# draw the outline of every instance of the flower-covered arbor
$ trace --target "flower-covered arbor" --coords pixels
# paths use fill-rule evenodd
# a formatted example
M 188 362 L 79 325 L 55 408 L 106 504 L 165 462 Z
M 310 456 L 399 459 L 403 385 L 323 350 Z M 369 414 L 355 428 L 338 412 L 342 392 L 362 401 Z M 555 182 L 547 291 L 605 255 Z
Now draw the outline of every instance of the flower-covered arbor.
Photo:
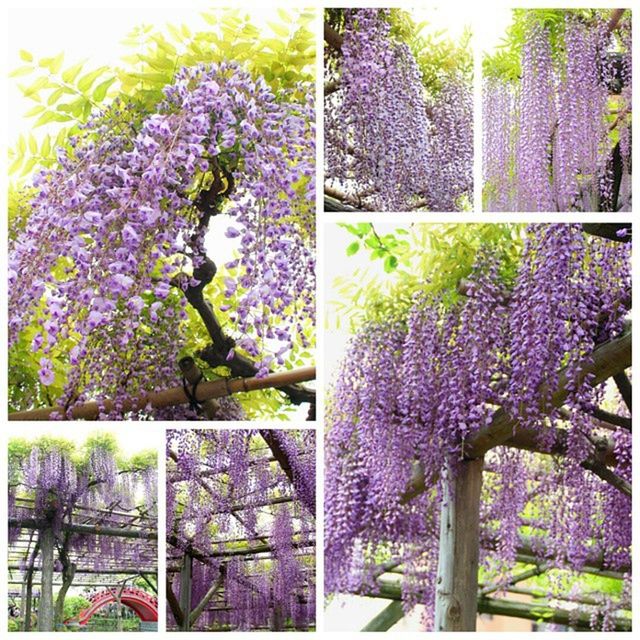
M 167 439 L 167 588 L 169 629 L 184 630 L 307 630 L 315 626 L 315 432 L 308 430 L 262 430 L 171 430 Z
M 630 629 L 631 545 L 631 330 L 630 225 L 598 225 L 532 225 L 527 228 L 505 225 L 482 225 L 458 232 L 452 224 L 442 228 L 430 262 L 437 269 L 449 252 L 465 251 L 470 261 L 464 279 L 428 270 L 371 304 L 366 323 L 352 341 L 331 394 L 328 422 L 325 503 L 325 587 L 328 593 L 364 594 L 396 600 L 367 629 L 388 629 L 416 605 L 424 605 L 426 627 L 441 630 L 474 630 L 478 612 L 509 615 L 582 629 Z M 524 591 L 533 602 L 522 603 L 497 595 Z M 406 264 L 420 264 L 414 253 L 404 257 Z
M 8 559 L 9 581 L 20 586 L 19 609 L 22 630 L 33 630 L 34 618 L 38 631 L 52 631 L 64 622 L 64 602 L 69 591 L 81 587 L 109 588 L 119 589 L 139 578 L 153 598 L 157 588 L 157 457 L 154 452 L 145 452 L 126 460 L 119 455 L 113 438 L 99 435 L 88 439 L 83 448 L 63 439 L 44 437 L 31 441 L 12 439 L 9 445 L 9 542 Z M 33 595 L 37 589 L 38 595 L 36 615 Z

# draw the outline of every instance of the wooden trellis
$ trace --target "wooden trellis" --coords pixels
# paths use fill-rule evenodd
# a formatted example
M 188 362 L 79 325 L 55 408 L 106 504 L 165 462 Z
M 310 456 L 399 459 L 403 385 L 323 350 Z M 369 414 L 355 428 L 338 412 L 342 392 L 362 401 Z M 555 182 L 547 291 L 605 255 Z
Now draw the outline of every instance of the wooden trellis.
M 157 579 L 157 524 L 155 519 L 145 515 L 139 510 L 129 512 L 92 508 L 84 506 L 74 510 L 70 522 L 63 522 L 60 526 L 61 534 L 72 534 L 117 537 L 123 540 L 124 548 L 119 557 L 100 557 L 99 567 L 84 553 L 71 549 L 67 550 L 67 562 L 61 574 L 61 579 L 55 579 L 55 536 L 52 522 L 34 517 L 33 512 L 33 499 L 17 498 L 16 503 L 20 515 L 8 519 L 9 528 L 19 529 L 18 537 L 9 545 L 8 566 L 10 583 L 21 585 L 20 598 L 20 611 L 23 622 L 23 631 L 31 631 L 31 620 L 34 601 L 33 590 L 34 585 L 40 585 L 37 622 L 39 631 L 50 631 L 54 629 L 55 610 L 64 600 L 64 595 L 71 586 L 109 586 L 140 575 L 151 588 L 155 588 L 150 578 Z M 131 545 L 143 539 L 149 549 L 142 555 L 133 551 Z M 54 606 L 53 585 L 58 585 L 63 596 Z M 83 583 L 76 583 L 75 576 L 84 575 Z
M 273 560 L 274 548 L 265 537 L 219 538 L 210 542 L 216 551 L 200 549 L 192 544 L 185 549 L 175 534 L 168 534 L 167 539 L 167 553 L 166 584 L 167 602 L 179 631 L 191 631 L 205 612 L 229 610 L 223 598 L 223 589 L 227 565 L 232 559 L 255 564 Z M 219 576 L 197 603 L 191 601 L 194 562 L 210 565 L 214 563 L 221 567 Z M 262 450 L 272 454 L 265 457 L 270 462 L 277 462 L 283 472 L 291 479 L 291 469 L 286 453 L 278 448 L 268 430 L 258 430 L 267 445 Z M 296 530 L 293 535 L 299 538 L 291 543 L 298 557 L 315 557 L 316 542 L 314 530 Z M 246 504 L 238 503 L 228 510 L 242 519 L 242 510 L 262 508 L 293 502 L 294 498 L 290 495 L 270 497 L 257 503 Z M 226 469 L 205 471 L 198 475 L 196 481 L 208 493 L 213 489 L 202 478 L 226 473 Z M 284 630 L 288 625 L 275 614 L 268 630 Z M 172 578 L 179 573 L 179 598 L 174 594 Z M 308 569 L 309 580 L 315 579 L 315 567 Z M 169 450 L 168 457 L 177 463 L 177 455 Z M 180 482 L 180 477 L 174 474 L 174 481 Z M 173 476 L 170 468 L 167 476 Z
M 558 598 L 529 603 L 494 597 L 497 592 L 518 593 L 518 584 L 547 571 L 552 566 L 536 557 L 533 539 L 523 538 L 517 550 L 516 562 L 533 565 L 503 585 L 478 585 L 478 559 L 481 546 L 485 547 L 491 541 L 481 541 L 479 527 L 480 499 L 485 455 L 495 447 L 502 446 L 522 448 L 541 454 L 563 455 L 566 451 L 566 432 L 558 430 L 552 450 L 542 450 L 537 444 L 535 435 L 520 427 L 518 417 L 510 416 L 504 409 L 498 409 L 489 424 L 465 443 L 465 458 L 455 476 L 445 483 L 446 492 L 453 500 L 443 495 L 436 596 L 435 627 L 436 631 L 475 631 L 478 613 L 507 616 L 571 626 L 577 629 L 589 629 L 590 617 L 587 613 L 572 611 L 571 605 L 580 604 L 589 605 L 598 603 L 588 596 L 578 603 Z M 591 374 L 593 387 L 613 377 L 631 412 L 630 384 L 625 372 L 631 365 L 631 328 L 629 324 L 621 336 L 599 346 L 582 362 L 581 380 Z M 391 561 L 380 570 L 376 589 L 366 592 L 367 596 L 391 600 L 390 604 L 362 629 L 368 631 L 386 631 L 404 617 L 401 602 L 402 569 L 399 562 Z M 615 477 L 610 468 L 616 463 L 612 442 L 605 440 L 597 443 L 581 465 L 627 495 L 631 495 L 631 486 Z M 540 389 L 540 409 L 546 413 L 562 407 L 568 395 L 569 372 L 561 371 L 556 389 L 552 390 L 550 402 L 544 402 L 548 389 Z M 623 567 L 613 570 L 607 567 L 603 557 L 596 554 L 586 559 L 582 572 L 621 580 L 631 567 Z M 407 504 L 427 489 L 424 473 L 418 468 L 411 486 L 407 487 L 402 499 Z M 618 416 L 608 414 L 604 416 L 608 428 L 630 428 L 630 423 Z M 614 629 L 626 631 L 632 629 L 630 616 L 620 615 L 614 618 Z M 547 595 L 533 592 L 532 596 L 538 599 Z

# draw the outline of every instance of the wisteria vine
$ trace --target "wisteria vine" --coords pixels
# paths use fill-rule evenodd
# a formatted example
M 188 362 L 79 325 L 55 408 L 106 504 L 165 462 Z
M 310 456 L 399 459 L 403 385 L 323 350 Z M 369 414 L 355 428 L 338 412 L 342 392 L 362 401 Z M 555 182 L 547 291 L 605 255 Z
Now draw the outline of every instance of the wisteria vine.
M 239 238 L 238 257 L 225 265 L 224 291 L 229 303 L 223 308 L 236 333 L 235 345 L 225 355 L 230 362 L 238 350 L 255 360 L 258 375 L 266 375 L 272 365 L 283 362 L 296 340 L 306 344 L 305 323 L 313 320 L 315 283 L 313 206 L 315 161 L 313 92 L 305 84 L 274 94 L 262 77 L 255 77 L 235 63 L 224 62 L 181 69 L 154 113 L 139 113 L 132 105 L 118 102 L 92 119 L 71 143 L 71 151 L 59 151 L 59 167 L 39 173 L 33 183 L 37 191 L 25 230 L 11 243 L 9 263 L 9 345 L 25 342 L 40 361 L 39 380 L 46 387 L 63 378 L 65 387 L 58 400 L 60 418 L 87 399 L 114 399 L 115 410 L 100 417 L 122 418 L 127 402 L 152 389 L 176 385 L 187 293 L 207 285 L 218 269 L 206 255 L 204 243 L 210 217 L 223 212 L 232 216 L 227 238 Z M 135 407 L 127 415 L 145 414 L 145 407 Z
M 192 557 L 191 607 L 193 612 L 213 586 L 216 591 L 190 627 L 194 630 L 283 630 L 287 628 L 306 630 L 315 625 L 315 432 L 270 430 L 267 439 L 254 430 L 198 431 L 177 430 L 168 432 L 167 537 L 169 542 L 168 567 L 172 591 L 178 600 L 182 588 L 180 569 L 187 558 Z M 177 613 L 169 608 L 168 626 L 178 626 Z
M 449 74 L 437 95 L 426 94 L 421 72 L 408 45 L 397 41 L 390 34 L 389 11 L 377 9 L 345 9 L 345 26 L 338 68 L 334 80 L 339 88 L 325 98 L 325 151 L 327 184 L 342 190 L 353 203 L 372 210 L 397 211 L 425 208 L 438 211 L 461 210 L 465 199 L 470 200 L 473 188 L 473 101 L 470 81 L 459 74 Z
M 485 76 L 483 95 L 483 161 L 485 210 L 501 211 L 631 211 L 631 20 L 628 14 L 619 22 L 619 53 L 608 22 L 600 16 L 589 23 L 569 11 L 564 18 L 561 50 L 553 46 L 550 28 L 533 16 L 529 16 L 520 59 L 521 72 L 517 79 L 496 74 Z
M 94 445 L 85 457 L 80 458 L 77 453 L 54 442 L 36 442 L 21 455 L 10 459 L 8 489 L 9 545 L 10 553 L 15 552 L 12 547 L 24 529 L 22 522 L 36 523 L 40 530 L 52 528 L 59 551 L 55 558 L 57 571 L 61 571 L 66 557 L 97 573 L 102 569 L 120 567 L 125 571 L 133 566 L 157 567 L 157 549 L 155 540 L 101 535 L 100 527 L 126 527 L 138 513 L 152 519 L 157 518 L 157 470 L 155 466 L 139 462 L 125 463 L 119 462 L 115 452 L 106 446 Z M 97 522 L 96 532 L 76 532 L 70 527 L 87 522 Z M 21 572 L 29 569 L 29 559 L 23 555 L 20 560 Z M 24 551 L 24 547 L 17 547 L 17 551 Z
M 604 568 L 628 574 L 631 561 L 631 496 L 590 471 L 587 462 L 596 450 L 607 449 L 615 475 L 631 482 L 631 432 L 625 429 L 605 430 L 593 412 L 611 392 L 606 382 L 592 386 L 593 375 L 583 373 L 595 348 L 630 331 L 626 324 L 631 294 L 630 244 L 587 235 L 579 225 L 529 225 L 515 283 L 506 283 L 497 258 L 488 248 L 479 251 L 472 275 L 462 284 L 456 301 L 443 294 L 416 294 L 407 317 L 369 319 L 352 340 L 331 392 L 327 415 L 325 498 L 325 592 L 379 593 L 379 578 L 387 569 L 403 564 L 402 597 L 406 611 L 416 604 L 426 605 L 426 627 L 433 625 L 443 470 L 456 466 L 465 454 L 465 444 L 489 424 L 499 408 L 518 418 L 518 429 L 532 434 L 535 449 L 557 453 L 558 431 L 566 435 L 560 459 L 509 446 L 496 447 L 486 456 L 481 511 L 481 561 L 487 576 L 503 582 L 526 545 L 531 556 L 560 568 L 578 571 L 601 557 Z M 611 604 L 591 610 L 594 628 L 611 628 L 615 618 Z M 552 395 L 561 383 L 568 392 L 562 407 L 552 408 Z M 572 579 L 555 582 L 549 597 L 566 592 Z M 412 492 L 419 477 L 427 490 Z M 523 541 L 523 527 L 532 533 Z

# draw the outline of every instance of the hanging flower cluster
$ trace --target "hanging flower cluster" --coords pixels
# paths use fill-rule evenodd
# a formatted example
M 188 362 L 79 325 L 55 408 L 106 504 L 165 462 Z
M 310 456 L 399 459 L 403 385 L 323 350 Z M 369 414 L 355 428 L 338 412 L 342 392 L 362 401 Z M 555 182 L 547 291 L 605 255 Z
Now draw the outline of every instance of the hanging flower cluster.
M 529 20 L 521 56 L 521 77 L 515 82 L 497 77 L 486 78 L 483 91 L 483 166 L 485 185 L 485 209 L 500 211 L 577 211 L 630 210 L 630 196 L 631 32 L 630 19 L 624 19 L 620 26 L 622 46 L 620 80 L 622 85 L 613 121 L 611 115 L 611 94 L 616 84 L 616 73 L 611 34 L 606 23 L 599 19 L 593 24 L 587 24 L 568 12 L 565 17 L 563 55 L 553 55 L 549 29 L 533 18 Z
M 490 423 L 499 408 L 518 418 L 518 429 L 532 434 L 533 445 L 541 451 L 558 452 L 558 433 L 564 434 L 562 464 L 551 463 L 551 458 L 508 446 L 495 448 L 486 456 L 481 521 L 481 551 L 487 575 L 508 576 L 508 570 L 522 553 L 554 562 L 556 566 L 579 570 L 604 557 L 604 567 L 625 573 L 630 567 L 631 497 L 588 470 L 584 463 L 594 452 L 594 442 L 601 443 L 620 478 L 630 478 L 631 433 L 617 430 L 613 441 L 592 413 L 602 402 L 607 384 L 592 386 L 592 376 L 583 373 L 595 348 L 623 334 L 631 296 L 630 245 L 585 235 L 579 225 L 531 225 L 527 230 L 524 251 L 514 285 L 507 288 L 499 273 L 499 262 L 487 249 L 480 252 L 473 272 L 457 301 L 417 293 L 407 319 L 369 321 L 353 339 L 331 394 L 327 421 L 325 500 L 325 585 L 327 592 L 377 592 L 379 576 L 390 566 L 404 565 L 403 598 L 407 610 L 419 602 L 426 605 L 426 625 L 431 626 L 436 580 L 442 470 L 463 458 L 465 444 Z M 561 409 L 550 410 L 552 394 L 561 385 L 569 392 Z M 411 491 L 420 477 L 427 489 L 416 494 Z M 522 527 L 531 527 L 533 538 L 527 542 L 522 537 Z
M 427 100 L 420 70 L 407 44 L 391 39 L 388 10 L 370 9 L 345 10 L 345 28 L 339 70 L 339 89 L 325 101 L 325 141 L 326 175 L 335 185 L 342 187 L 351 198 L 377 210 L 409 210 L 427 207 L 432 210 L 459 210 L 464 196 L 471 197 L 473 140 L 472 115 L 472 95 L 470 83 L 461 78 L 451 77 L 436 98 Z
M 167 534 L 171 544 L 168 560 L 172 589 L 178 598 L 181 588 L 179 568 L 186 553 L 193 557 L 193 574 L 191 600 L 193 610 L 212 586 L 218 584 L 218 590 L 192 628 L 199 630 L 251 630 L 262 629 L 283 630 L 289 626 L 304 631 L 315 624 L 315 481 L 315 435 L 313 431 L 271 431 L 279 452 L 284 452 L 285 463 L 272 453 L 257 431 L 169 431 L 167 442 L 167 454 L 169 462 L 167 493 Z M 177 623 L 170 612 L 167 620 L 170 627 Z
M 106 114 L 92 119 L 70 153 L 60 152 L 58 168 L 41 172 L 33 182 L 37 190 L 27 227 L 9 249 L 9 337 L 11 346 L 28 331 L 32 351 L 40 356 L 40 382 L 50 386 L 55 380 L 54 360 L 67 353 L 69 366 L 60 406 L 68 410 L 87 399 L 111 397 L 117 405 L 110 418 L 121 416 L 126 402 L 149 390 L 176 384 L 176 366 L 186 302 L 180 288 L 197 287 L 201 282 L 189 275 L 204 263 L 204 237 L 209 218 L 223 210 L 234 220 L 226 236 L 239 238 L 239 258 L 227 265 L 226 294 L 235 305 L 230 317 L 241 336 L 237 346 L 257 360 L 260 374 L 266 374 L 271 363 L 282 359 L 302 332 L 302 323 L 314 316 L 314 228 L 312 214 L 314 197 L 314 108 L 311 91 L 304 85 L 276 97 L 262 78 L 256 79 L 234 62 L 186 68 L 179 72 L 156 112 L 141 117 L 128 107 L 116 105 Z M 205 204 L 197 199 L 203 191 L 220 182 Z

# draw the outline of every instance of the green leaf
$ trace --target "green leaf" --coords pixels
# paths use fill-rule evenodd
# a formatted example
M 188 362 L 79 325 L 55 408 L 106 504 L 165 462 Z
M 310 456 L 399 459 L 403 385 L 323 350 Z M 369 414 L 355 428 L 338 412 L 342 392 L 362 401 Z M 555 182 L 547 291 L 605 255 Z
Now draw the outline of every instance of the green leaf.
M 35 116 L 39 114 L 45 110 L 45 106 L 41 105 L 37 105 L 31 109 L 27 112 L 25 113 L 25 117 L 31 117 Z
M 18 155 L 14 161 L 13 161 L 8 170 L 9 174 L 13 174 L 14 173 L 19 169 L 22 164 L 23 158 L 21 155 Z
M 110 86 L 115 82 L 116 78 L 110 78 L 97 85 L 93 92 L 93 100 L 96 102 L 101 102 L 105 97 Z
M 387 255 L 384 262 L 384 269 L 386 273 L 389 273 L 396 269 L 398 263 L 398 259 L 393 255 Z
M 53 74 L 56 74 L 61 69 L 64 57 L 64 53 L 62 51 L 59 55 L 52 59 L 48 66 L 49 71 Z
M 106 70 L 105 66 L 100 68 L 86 74 L 78 81 L 77 85 L 78 89 L 82 92 L 88 91 L 100 75 Z
M 262 41 L 262 45 L 267 48 L 277 53 L 281 53 L 285 51 L 285 46 L 283 42 L 274 38 L 270 38 Z
M 19 51 L 19 55 L 22 60 L 26 62 L 33 62 L 33 55 L 29 52 L 26 50 L 22 49 Z
M 8 75 L 11 77 L 17 77 L 26 75 L 34 71 L 34 67 L 30 65 L 26 65 L 17 68 Z
M 64 87 L 62 87 L 52 92 L 49 96 L 47 102 L 48 105 L 51 106 L 59 100 L 59 99 L 66 91 Z
M 50 155 L 51 151 L 51 139 L 49 135 L 46 135 L 43 141 L 42 147 L 40 151 L 40 155 L 44 158 L 46 158 Z
M 22 88 L 23 95 L 26 97 L 32 97 L 36 95 L 39 90 L 49 85 L 49 83 L 47 78 L 43 76 L 39 78 L 27 88 Z
M 285 38 L 289 36 L 289 29 L 282 25 L 272 22 L 268 22 L 269 27 L 273 30 L 273 32 L 280 36 Z
M 72 83 L 76 78 L 82 69 L 85 64 L 81 62 L 65 70 L 62 74 L 62 80 L 67 83 Z
M 278 8 L 277 10 L 278 14 L 283 22 L 288 23 L 292 22 L 290 15 L 283 9 L 282 8 Z
M 35 128 L 41 126 L 50 122 L 66 122 L 72 119 L 70 116 L 61 113 L 57 113 L 50 111 L 46 111 L 48 112 L 43 113 L 33 126 Z
M 351 256 L 358 252 L 360 248 L 360 242 L 356 241 L 352 243 L 347 247 L 346 252 L 347 256 Z

